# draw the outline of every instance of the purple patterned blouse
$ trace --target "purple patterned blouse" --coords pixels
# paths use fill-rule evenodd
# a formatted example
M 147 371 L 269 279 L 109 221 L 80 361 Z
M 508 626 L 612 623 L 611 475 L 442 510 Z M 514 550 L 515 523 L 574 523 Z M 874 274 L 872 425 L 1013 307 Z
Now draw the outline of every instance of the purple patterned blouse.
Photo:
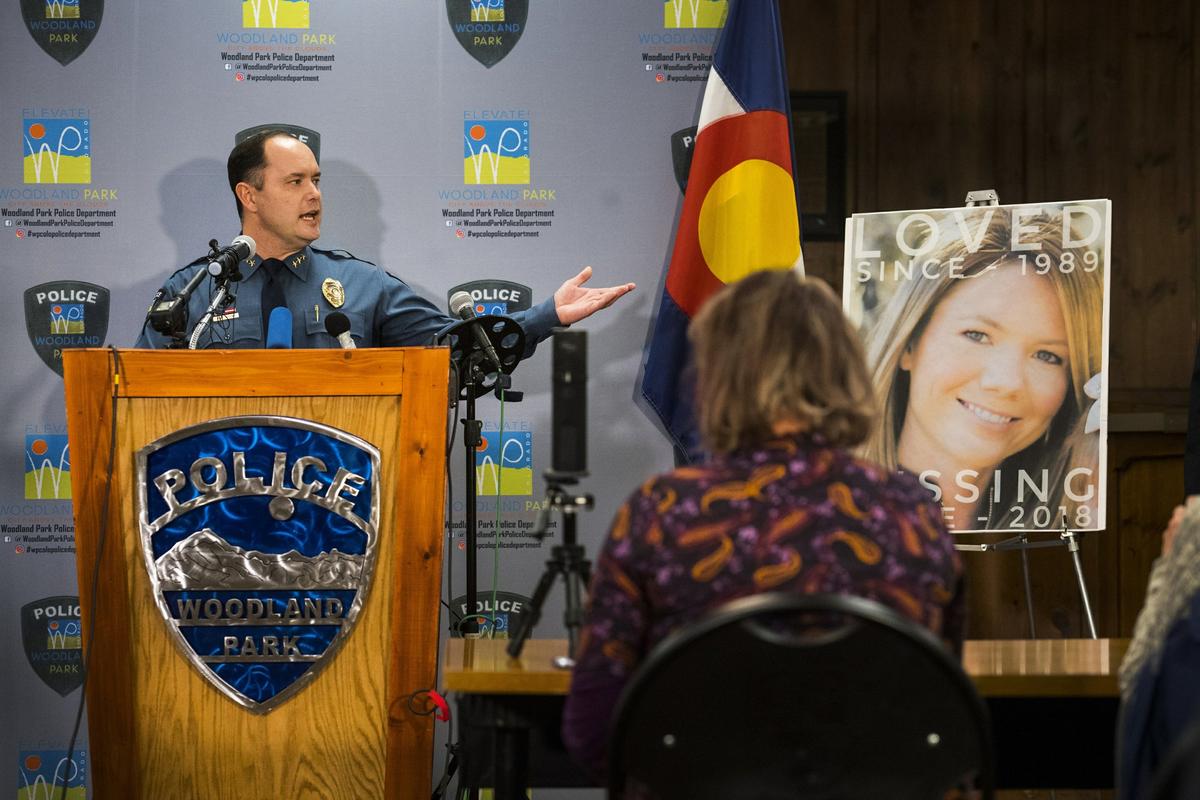
M 767 591 L 850 594 L 876 600 L 923 624 L 958 650 L 963 633 L 962 567 L 933 496 L 909 475 L 894 473 L 825 444 L 819 437 L 802 435 L 774 440 L 755 449 L 739 451 L 700 466 L 684 467 L 646 481 L 619 510 L 596 564 L 571 687 L 564 712 L 563 739 L 573 757 L 597 776 L 602 777 L 609 720 L 626 681 L 652 648 L 675 629 L 731 599 Z

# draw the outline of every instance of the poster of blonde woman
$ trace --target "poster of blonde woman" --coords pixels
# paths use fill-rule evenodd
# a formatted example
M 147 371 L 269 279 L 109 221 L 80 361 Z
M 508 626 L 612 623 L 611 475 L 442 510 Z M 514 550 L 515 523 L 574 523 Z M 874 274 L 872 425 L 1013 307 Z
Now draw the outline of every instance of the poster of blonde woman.
M 843 303 L 846 312 L 862 336 L 881 414 L 862 454 L 884 465 L 914 474 L 940 501 L 949 528 L 954 532 L 1059 530 L 1064 523 L 1073 531 L 1104 528 L 1108 345 L 1110 201 L 1082 201 L 857 214 L 847 220 Z

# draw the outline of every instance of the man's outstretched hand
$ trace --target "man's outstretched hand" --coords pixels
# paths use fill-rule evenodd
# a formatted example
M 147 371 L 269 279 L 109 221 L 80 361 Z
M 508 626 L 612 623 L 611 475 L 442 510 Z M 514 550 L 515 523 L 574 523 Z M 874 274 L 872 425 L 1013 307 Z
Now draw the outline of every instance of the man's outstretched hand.
M 582 285 L 591 278 L 592 270 L 591 266 L 585 266 L 577 275 L 564 282 L 554 293 L 555 309 L 561 324 L 568 325 L 583 320 L 597 311 L 607 307 L 621 297 L 635 288 L 635 283 L 628 283 L 617 286 L 604 288 L 587 288 Z

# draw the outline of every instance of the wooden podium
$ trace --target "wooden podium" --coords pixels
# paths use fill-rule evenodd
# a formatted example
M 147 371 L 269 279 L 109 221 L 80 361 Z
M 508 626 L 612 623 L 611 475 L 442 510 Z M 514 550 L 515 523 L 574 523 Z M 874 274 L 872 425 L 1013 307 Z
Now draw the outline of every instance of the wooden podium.
M 432 348 L 409 349 L 226 351 L 67 350 L 64 354 L 66 404 L 72 466 L 79 588 L 84 636 L 94 626 L 87 686 L 91 780 L 97 799 L 116 798 L 425 798 L 431 793 L 433 718 L 412 713 L 409 696 L 435 686 L 442 546 L 448 350 Z M 344 431 L 374 446 L 379 452 L 376 562 L 370 586 L 352 627 L 330 662 L 293 696 L 263 714 L 246 709 L 217 690 L 185 656 L 160 608 L 144 555 L 137 506 L 136 454 L 150 443 L 179 430 L 211 420 L 267 415 L 297 418 Z M 116 444 L 107 519 L 102 519 L 114 408 Z M 98 579 L 95 606 L 89 602 Z

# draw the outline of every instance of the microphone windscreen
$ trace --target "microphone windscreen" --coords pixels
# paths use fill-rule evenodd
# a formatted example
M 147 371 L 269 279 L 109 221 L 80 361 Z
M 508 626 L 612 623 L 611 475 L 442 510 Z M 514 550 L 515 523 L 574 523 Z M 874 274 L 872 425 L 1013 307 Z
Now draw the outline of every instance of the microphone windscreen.
M 245 260 L 254 256 L 256 252 L 256 243 L 253 238 L 245 234 L 241 234 L 233 239 L 231 245 L 239 250 L 238 254 L 241 260 Z
M 325 328 L 328 333 L 335 338 L 339 337 L 342 334 L 350 331 L 351 325 L 347 316 L 341 312 L 335 311 L 327 316 L 325 320 Z
M 266 347 L 270 349 L 289 349 L 293 347 L 292 336 L 292 312 L 286 307 L 280 306 L 273 309 L 270 315 L 268 323 Z
M 465 291 L 459 291 L 451 296 L 448 303 L 449 309 L 452 315 L 461 318 L 466 319 L 474 316 L 474 302 L 470 294 Z

